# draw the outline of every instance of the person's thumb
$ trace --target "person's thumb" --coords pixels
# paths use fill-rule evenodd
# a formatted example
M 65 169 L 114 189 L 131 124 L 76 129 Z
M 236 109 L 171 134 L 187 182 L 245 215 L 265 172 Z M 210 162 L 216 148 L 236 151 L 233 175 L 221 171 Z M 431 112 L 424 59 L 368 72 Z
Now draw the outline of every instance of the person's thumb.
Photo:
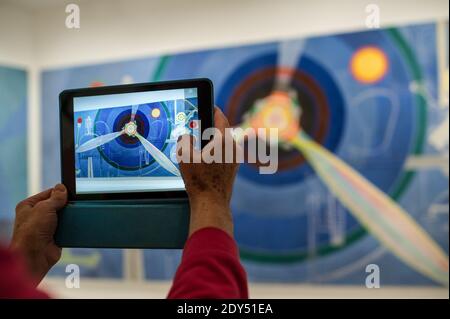
M 58 210 L 62 208 L 66 205 L 67 201 L 67 192 L 66 187 L 62 184 L 57 184 L 52 190 L 50 198 L 47 200 L 52 208 L 56 210 Z
M 221 109 L 216 106 L 214 109 L 214 126 L 223 134 L 225 134 L 225 130 L 230 127 L 229 121 L 221 110 Z

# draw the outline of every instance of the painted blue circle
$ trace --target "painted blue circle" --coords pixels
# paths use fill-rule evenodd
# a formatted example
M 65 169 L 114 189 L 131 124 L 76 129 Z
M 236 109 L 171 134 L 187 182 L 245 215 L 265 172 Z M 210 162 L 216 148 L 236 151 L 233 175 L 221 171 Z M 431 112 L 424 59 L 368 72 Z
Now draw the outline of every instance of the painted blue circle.
M 149 132 L 149 122 L 146 116 L 142 112 L 138 110 L 135 116 L 135 121 L 138 127 L 138 131 L 142 136 L 147 137 Z M 123 129 L 125 123 L 130 121 L 131 115 L 131 110 L 125 110 L 117 116 L 113 126 L 114 131 L 119 131 Z M 122 137 L 117 138 L 117 142 L 122 146 L 128 148 L 135 148 L 140 146 L 139 140 L 136 138 L 131 138 L 125 135 L 120 136 Z
M 387 37 L 376 32 L 373 36 L 353 36 L 351 42 L 344 36 L 315 39 L 308 42 L 296 68 L 311 75 L 327 96 L 330 119 L 329 131 L 323 145 L 369 180 L 380 189 L 389 194 L 403 174 L 404 163 L 410 152 L 410 145 L 416 134 L 414 125 L 418 112 L 415 100 L 408 87 L 411 80 L 408 68 L 398 50 Z M 346 215 L 342 230 L 345 236 L 361 230 L 361 226 L 356 219 L 329 194 L 321 180 L 309 170 L 309 165 L 302 165 L 292 170 L 264 176 L 259 176 L 246 165 L 241 165 L 232 200 L 232 208 L 235 219 L 235 235 L 242 249 L 256 253 L 282 255 L 286 253 L 294 253 L 307 252 L 309 242 L 308 233 L 312 227 L 308 226 L 312 218 L 326 219 L 330 211 Z M 377 45 L 386 53 L 390 61 L 390 70 L 382 81 L 369 85 L 360 83 L 354 79 L 347 66 L 355 50 L 364 45 Z M 330 242 L 331 234 L 318 232 L 314 239 L 318 247 L 326 247 Z M 225 92 L 220 97 L 222 105 L 227 105 L 232 93 Z M 254 72 L 255 68 L 245 71 L 240 68 L 241 76 L 245 77 Z M 226 82 L 225 89 L 234 90 L 238 87 Z M 264 61 L 275 61 L 275 54 Z M 264 67 L 260 57 L 256 57 L 260 66 Z M 244 61 L 242 65 L 255 65 Z M 284 174 L 293 175 L 284 178 Z
M 345 124 L 345 113 L 344 101 L 339 89 L 330 75 L 320 64 L 304 54 L 297 64 L 296 70 L 305 74 L 315 81 L 315 86 L 321 89 L 321 96 L 326 99 L 326 107 L 330 115 L 326 124 L 326 135 L 321 144 L 331 151 L 335 151 L 339 144 Z M 224 111 L 228 112 L 229 101 L 240 84 L 256 72 L 262 70 L 276 67 L 278 53 L 270 53 L 258 56 L 242 63 L 227 79 L 221 89 L 217 99 L 218 104 L 224 106 Z M 309 165 L 300 165 L 284 170 L 280 170 L 273 174 L 260 174 L 258 169 L 255 165 L 249 164 L 242 164 L 239 173 L 239 175 L 261 184 L 270 185 L 280 185 L 296 183 L 314 174 Z M 308 90 L 306 84 L 302 83 L 294 84 L 293 80 L 293 85 L 297 86 L 299 90 L 303 90 L 304 94 L 311 95 L 313 103 L 317 103 L 314 99 L 314 94 Z M 317 105 L 311 105 L 316 126 L 321 116 Z M 257 86 L 248 88 L 248 93 L 259 89 Z M 246 107 L 246 105 L 239 105 L 239 107 Z M 280 156 L 280 162 L 284 159 Z
M 124 134 L 101 146 L 99 150 L 104 159 L 113 166 L 125 170 L 132 170 L 141 169 L 152 164 L 154 159 L 146 162 L 142 159 L 146 152 L 142 145 L 136 137 L 130 137 Z M 168 120 L 168 115 L 162 103 L 156 103 L 140 104 L 135 118 L 140 134 L 158 148 L 162 150 L 166 147 L 166 140 L 170 132 L 170 124 Z M 104 135 L 112 132 L 116 132 L 122 129 L 120 123 L 127 123 L 131 116 L 131 106 L 126 106 L 122 107 L 101 109 L 97 114 L 94 131 L 98 135 Z M 160 116 L 154 119 L 151 115 L 151 111 L 156 108 L 160 109 Z

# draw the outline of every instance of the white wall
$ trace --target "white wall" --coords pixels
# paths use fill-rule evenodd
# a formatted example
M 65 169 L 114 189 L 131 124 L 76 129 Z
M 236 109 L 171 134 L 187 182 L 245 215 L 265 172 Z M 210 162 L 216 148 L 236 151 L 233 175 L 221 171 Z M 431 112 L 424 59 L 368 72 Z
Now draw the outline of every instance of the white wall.
M 386 299 L 392 298 L 409 299 L 449 299 L 449 290 L 445 288 L 425 287 L 408 287 L 382 286 L 381 289 L 369 289 L 358 286 L 339 286 L 284 284 L 269 284 L 251 283 L 249 290 L 250 298 L 259 299 L 283 298 L 304 299 L 377 299 L 381 298 Z M 103 298 L 108 299 L 127 298 L 140 299 L 165 298 L 170 288 L 170 283 L 158 281 L 144 282 L 116 282 L 105 280 L 82 280 L 79 289 L 67 289 L 63 280 L 53 278 L 45 280 L 41 286 L 52 295 L 62 298 L 69 298 L 73 299 L 82 298 L 88 299 L 93 298 Z
M 52 67 L 77 63 L 87 63 L 136 56 L 189 50 L 301 36 L 352 30 L 365 28 L 365 6 L 369 3 L 378 3 L 381 10 L 381 25 L 399 24 L 421 21 L 429 21 L 437 18 L 448 17 L 448 1 L 444 0 L 377 0 L 277 0 L 156 0 L 113 0 L 77 1 L 71 1 L 79 4 L 81 12 L 81 26 L 79 30 L 65 28 L 64 24 L 65 18 L 64 5 L 36 10 L 36 57 L 42 67 Z
M 0 64 L 24 67 L 28 67 L 34 63 L 35 53 L 33 45 L 33 21 L 31 18 L 31 12 L 22 8 L 19 8 L 8 3 L 0 2 Z

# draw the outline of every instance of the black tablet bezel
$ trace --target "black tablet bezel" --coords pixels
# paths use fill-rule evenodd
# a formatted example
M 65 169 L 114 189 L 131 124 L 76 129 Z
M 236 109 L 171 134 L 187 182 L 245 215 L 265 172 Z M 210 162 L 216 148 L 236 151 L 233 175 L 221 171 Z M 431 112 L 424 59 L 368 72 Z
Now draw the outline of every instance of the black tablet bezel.
M 108 86 L 89 88 L 71 89 L 61 92 L 59 96 L 60 108 L 60 135 L 61 157 L 61 169 L 62 183 L 67 187 L 68 193 L 69 201 L 88 200 L 99 200 L 150 199 L 187 198 L 186 191 L 169 191 L 135 192 L 112 193 L 90 194 L 76 194 L 75 166 L 74 131 L 73 98 L 78 97 L 126 93 L 150 91 L 163 90 L 197 88 L 198 100 L 198 110 L 202 133 L 206 129 L 213 126 L 213 83 L 208 79 L 202 78 L 200 79 L 194 79 L 124 85 Z M 202 147 L 209 141 L 202 141 Z

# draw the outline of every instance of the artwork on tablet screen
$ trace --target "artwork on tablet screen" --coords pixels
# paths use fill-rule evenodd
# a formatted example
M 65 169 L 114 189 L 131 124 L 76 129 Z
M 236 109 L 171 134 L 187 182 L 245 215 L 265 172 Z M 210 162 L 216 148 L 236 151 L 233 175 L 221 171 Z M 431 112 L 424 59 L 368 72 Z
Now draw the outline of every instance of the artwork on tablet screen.
M 76 189 L 78 194 L 88 193 L 146 191 L 183 190 L 184 186 L 176 159 L 176 144 L 178 137 L 184 134 L 198 135 L 200 124 L 198 120 L 197 99 L 196 88 L 161 91 L 128 93 L 97 96 L 78 97 L 74 98 L 74 130 Z

